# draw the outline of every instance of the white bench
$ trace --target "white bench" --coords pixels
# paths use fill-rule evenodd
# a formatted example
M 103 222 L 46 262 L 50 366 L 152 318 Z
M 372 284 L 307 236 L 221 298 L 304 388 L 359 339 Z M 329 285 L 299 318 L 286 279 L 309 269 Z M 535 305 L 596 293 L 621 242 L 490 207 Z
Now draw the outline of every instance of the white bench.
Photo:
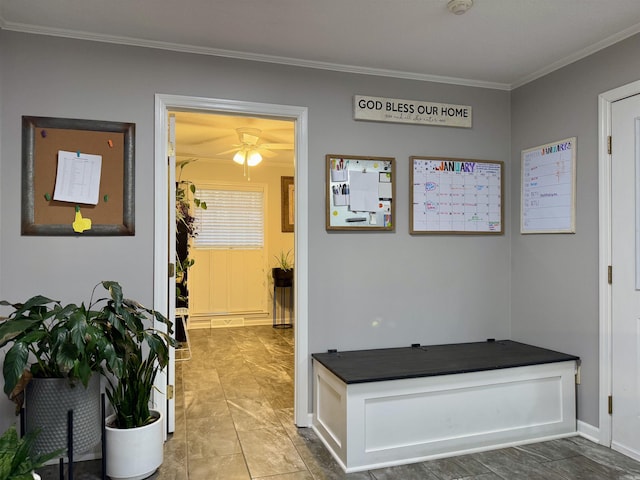
M 579 361 L 578 357 L 507 340 L 472 343 L 313 354 L 314 400 L 313 428 L 344 470 L 352 472 L 408 463 L 576 435 L 575 375 Z

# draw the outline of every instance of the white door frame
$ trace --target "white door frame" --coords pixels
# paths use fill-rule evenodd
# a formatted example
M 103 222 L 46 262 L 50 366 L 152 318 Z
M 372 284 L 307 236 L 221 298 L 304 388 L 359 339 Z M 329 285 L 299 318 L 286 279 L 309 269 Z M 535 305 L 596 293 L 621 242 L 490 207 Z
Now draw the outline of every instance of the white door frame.
M 167 152 L 168 111 L 192 111 L 275 117 L 295 121 L 295 246 L 296 258 L 294 299 L 295 331 L 295 384 L 294 417 L 295 424 L 301 427 L 310 426 L 309 395 L 308 311 L 308 128 L 308 108 L 304 107 L 258 103 L 224 99 L 218 99 L 162 94 L 155 94 L 155 144 L 154 251 L 154 309 L 166 314 L 168 295 L 167 283 L 168 277 L 167 227 L 169 223 L 166 206 L 168 201 Z M 159 399 L 154 398 L 156 404 L 164 401 L 162 392 Z M 163 380 L 166 386 L 166 377 L 158 379 L 160 386 Z
M 598 281 L 599 289 L 599 386 L 599 443 L 610 448 L 612 439 L 611 417 L 608 412 L 608 398 L 612 390 L 612 317 L 611 286 L 608 282 L 608 268 L 611 264 L 612 255 L 611 248 L 611 167 L 610 156 L 608 152 L 608 137 L 611 133 L 611 103 L 633 95 L 640 94 L 640 81 L 634 82 L 600 94 L 598 98 L 599 180 L 599 277 Z

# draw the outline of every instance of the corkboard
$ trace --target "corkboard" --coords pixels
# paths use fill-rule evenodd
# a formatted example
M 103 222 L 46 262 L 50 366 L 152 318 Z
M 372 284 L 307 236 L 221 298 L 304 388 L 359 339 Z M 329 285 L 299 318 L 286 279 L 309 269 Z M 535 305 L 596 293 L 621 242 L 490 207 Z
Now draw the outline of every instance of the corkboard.
M 22 116 L 22 235 L 71 235 L 82 236 L 135 235 L 134 212 L 134 160 L 135 124 L 129 123 Z M 53 200 L 59 151 L 79 152 L 83 154 L 100 155 L 102 159 L 99 193 L 99 200 L 96 205 L 65 202 Z M 81 233 L 75 232 L 72 226 L 78 208 L 83 217 L 91 219 L 91 228 Z

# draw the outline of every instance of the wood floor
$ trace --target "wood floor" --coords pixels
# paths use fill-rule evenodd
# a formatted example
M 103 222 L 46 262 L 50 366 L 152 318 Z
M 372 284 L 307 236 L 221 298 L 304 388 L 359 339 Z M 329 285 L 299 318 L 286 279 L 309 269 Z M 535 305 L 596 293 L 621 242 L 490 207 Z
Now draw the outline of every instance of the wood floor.
M 176 363 L 176 431 L 166 443 L 164 464 L 152 479 L 163 480 L 337 480 L 341 479 L 358 480 L 509 480 L 640 479 L 640 464 L 623 455 L 579 437 L 565 439 L 401 466 L 349 474 L 343 472 L 310 428 L 296 428 L 293 424 L 293 330 L 259 326 L 190 331 L 192 355 L 190 360 Z M 95 465 L 76 466 L 75 479 L 95 479 Z M 43 480 L 55 479 L 57 475 L 43 475 Z

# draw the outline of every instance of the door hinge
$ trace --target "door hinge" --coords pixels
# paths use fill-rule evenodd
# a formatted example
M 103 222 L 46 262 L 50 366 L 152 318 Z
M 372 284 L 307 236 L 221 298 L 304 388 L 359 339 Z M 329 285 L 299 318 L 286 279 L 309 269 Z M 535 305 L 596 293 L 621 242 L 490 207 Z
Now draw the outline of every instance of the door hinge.
M 608 284 L 612 284 L 612 267 L 610 264 L 608 267 L 607 280 L 608 278 Z
M 174 385 L 167 385 L 167 396 L 166 394 L 167 400 L 170 400 L 174 398 Z
M 175 274 L 175 264 L 173 263 L 169 263 L 168 266 L 168 276 L 169 278 L 173 278 Z
M 607 138 L 607 150 L 609 155 L 613 154 L 612 153 L 612 137 L 610 134 Z
M 610 396 L 612 395 L 608 396 L 608 414 L 612 415 L 613 411 L 613 407 L 612 396 Z

